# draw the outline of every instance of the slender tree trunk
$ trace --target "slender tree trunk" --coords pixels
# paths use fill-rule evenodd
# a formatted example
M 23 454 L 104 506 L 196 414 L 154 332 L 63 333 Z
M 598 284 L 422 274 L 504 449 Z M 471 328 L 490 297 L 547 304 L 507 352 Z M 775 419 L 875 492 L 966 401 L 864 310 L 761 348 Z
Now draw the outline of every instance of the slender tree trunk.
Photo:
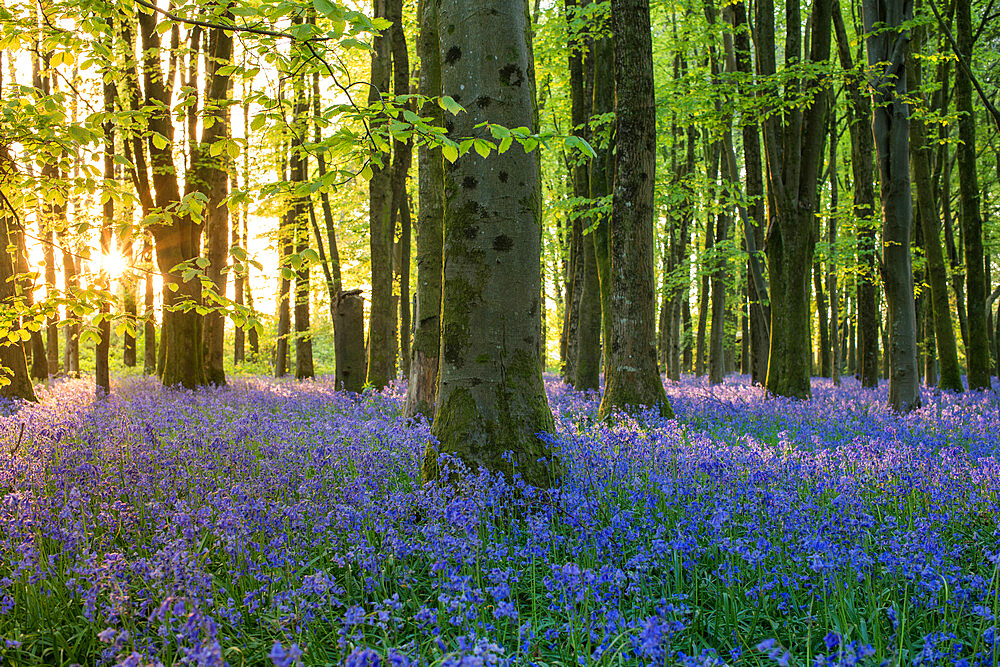
M 707 331 L 711 282 L 711 268 L 714 268 L 714 262 L 709 262 L 709 268 L 702 267 L 698 296 L 699 317 L 696 343 L 697 347 L 697 355 L 695 364 L 695 373 L 698 377 L 705 375 L 708 361 Z M 714 215 L 708 210 L 705 220 L 704 241 L 704 257 L 713 257 L 715 236 L 713 228 Z M 715 189 L 718 171 L 718 154 L 716 150 L 717 144 L 713 144 L 709 151 L 710 155 L 707 168 L 708 172 L 707 177 L 711 188 Z
M 653 242 L 655 162 L 655 110 L 649 4 L 647 0 L 611 0 L 614 65 L 616 130 L 615 172 L 612 201 L 611 240 L 611 336 L 607 351 L 610 361 L 605 393 L 598 413 L 603 419 L 618 409 L 630 410 L 643 406 L 655 408 L 665 417 L 674 417 L 657 366 L 655 343 L 655 288 L 653 270 Z
M 156 330 L 154 306 L 154 292 L 152 271 L 153 265 L 153 246 L 148 232 L 143 232 L 143 247 L 142 254 L 143 266 L 147 268 L 144 283 L 144 311 L 143 326 L 144 348 L 144 373 L 148 375 L 156 374 L 157 361 Z
M 611 256 L 610 221 L 606 214 L 598 214 L 591 236 L 593 240 L 600 290 L 603 354 L 602 368 L 606 383 L 610 373 L 611 311 Z M 594 79 L 592 112 L 594 116 L 610 113 L 614 110 L 614 69 L 613 44 L 610 38 L 604 37 L 596 40 L 594 48 Z M 595 200 L 611 194 L 615 169 L 613 158 L 612 136 L 595 146 L 596 156 L 593 160 L 590 171 L 590 197 Z
M 829 327 L 831 347 L 831 370 L 834 385 L 839 386 L 841 382 L 842 363 L 840 325 L 840 306 L 838 288 L 837 261 L 837 229 L 839 208 L 838 149 L 837 119 L 835 105 L 831 102 L 829 150 L 830 176 L 830 215 L 828 221 L 828 236 L 829 256 L 827 262 L 827 290 L 830 296 L 830 322 Z
M 436 401 L 440 346 L 442 270 L 444 171 L 441 150 L 421 145 L 418 149 L 418 189 L 419 203 L 417 221 L 416 255 L 417 276 L 415 318 L 410 373 L 404 414 L 409 418 L 418 414 L 429 417 L 433 414 Z M 441 94 L 441 70 L 438 31 L 438 16 L 440 0 L 421 0 L 419 10 L 420 34 L 418 42 L 420 65 L 419 93 L 433 98 Z M 443 125 L 443 114 L 439 106 L 431 104 L 426 111 L 435 125 Z
M 433 430 L 440 448 L 428 448 L 423 464 L 424 479 L 454 478 L 458 471 L 441 470 L 438 452 L 457 457 L 470 468 L 501 472 L 511 479 L 517 473 L 530 485 L 547 486 L 557 482 L 562 468 L 538 433 L 555 428 L 544 391 L 538 339 L 541 334 L 540 271 L 541 240 L 539 164 L 537 154 L 528 154 L 520 146 L 484 159 L 471 150 L 445 170 L 444 269 L 440 380 Z M 487 121 L 510 127 L 536 127 L 535 87 L 527 2 L 442 0 L 439 13 L 442 92 L 465 104 L 467 111 L 445 122 L 452 137 L 481 136 L 484 131 L 474 126 Z
M 856 361 L 862 386 L 875 387 L 878 383 L 878 341 L 879 317 L 876 288 L 876 264 L 877 242 L 874 221 L 874 187 L 873 158 L 874 148 L 870 122 L 872 115 L 866 80 L 853 61 L 849 42 L 840 9 L 839 0 L 834 0 L 833 21 L 837 39 L 839 59 L 848 76 L 846 88 L 848 93 L 848 120 L 852 149 L 851 160 L 854 184 L 854 214 L 859 221 L 857 233 L 858 239 L 859 270 L 856 309 L 858 324 L 858 357 Z
M 969 78 L 957 73 L 955 80 L 956 109 L 959 113 L 957 158 L 960 190 L 962 233 L 965 258 L 968 334 L 966 350 L 969 389 L 988 389 L 991 385 L 990 358 L 985 304 L 986 292 L 984 254 L 976 153 L 976 118 L 972 100 L 972 85 Z M 973 35 L 970 0 L 956 0 L 955 19 L 959 56 L 971 64 L 973 51 Z
M 109 116 L 114 113 L 116 89 L 114 81 L 114 71 L 104 71 L 103 93 L 104 109 L 109 118 L 102 125 L 104 144 L 103 159 L 106 200 L 102 208 L 102 222 L 100 232 L 100 251 L 104 257 L 110 256 L 115 207 L 111 190 L 115 177 L 114 159 L 115 155 L 115 127 Z M 98 279 L 98 286 L 105 294 L 101 301 L 98 311 L 99 322 L 98 329 L 100 337 L 96 344 L 95 355 L 95 381 L 97 399 L 106 398 L 110 393 L 110 380 L 109 357 L 111 339 L 110 286 L 110 277 L 106 268 L 102 266 Z M 114 21 L 109 18 L 107 26 L 109 38 L 107 47 L 113 47 L 115 28 Z
M 927 277 L 930 289 L 930 303 L 927 309 L 933 322 L 933 334 L 936 345 L 939 371 L 937 386 L 941 389 L 962 392 L 963 387 L 951 314 L 947 282 L 947 272 L 940 240 L 941 225 L 935 204 L 930 168 L 933 160 L 933 152 L 928 144 L 926 128 L 923 118 L 918 115 L 910 118 L 910 166 L 917 195 L 917 211 L 923 238 Z M 920 95 L 922 75 L 919 60 L 910 60 L 907 69 L 908 87 L 911 95 Z M 924 38 L 924 28 L 915 26 L 912 37 L 913 52 L 920 51 Z
M 372 170 L 373 175 L 369 182 L 369 232 L 372 294 L 369 314 L 367 383 L 377 389 L 385 387 L 395 376 L 395 313 L 392 294 L 393 276 L 392 178 L 388 150 L 384 153 L 373 155 Z M 391 74 L 391 45 L 387 35 L 380 33 L 374 37 L 371 61 L 371 85 L 368 103 L 376 111 L 381 103 L 381 94 L 389 94 Z M 385 17 L 387 12 L 387 0 L 375 0 L 375 17 Z M 383 132 L 383 122 L 373 124 L 373 131 Z

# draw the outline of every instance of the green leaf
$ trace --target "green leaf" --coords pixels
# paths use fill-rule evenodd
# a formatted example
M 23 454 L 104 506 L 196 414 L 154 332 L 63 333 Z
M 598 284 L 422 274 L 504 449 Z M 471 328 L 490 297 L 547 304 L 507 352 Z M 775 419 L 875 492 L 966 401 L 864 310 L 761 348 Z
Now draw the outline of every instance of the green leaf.
M 455 115 L 456 115 L 465 109 L 449 95 L 445 95 L 438 99 L 439 106 L 443 109 Z
M 474 143 L 474 147 L 476 151 L 480 156 L 484 158 L 488 157 L 490 150 L 490 146 L 489 142 L 480 139 L 476 139 Z
M 263 114 L 256 114 L 250 124 L 250 129 L 253 131 L 259 131 L 264 125 L 266 121 L 266 116 Z
M 445 144 L 441 146 L 442 155 L 447 160 L 451 163 L 453 163 L 458 159 L 459 153 L 458 147 L 453 144 Z
M 163 135 L 154 132 L 151 137 L 151 141 L 156 148 L 162 150 L 166 148 L 168 144 L 166 139 Z
M 505 153 L 510 147 L 513 141 L 512 137 L 508 136 L 502 139 L 499 145 L 498 149 L 498 153 L 501 154 Z

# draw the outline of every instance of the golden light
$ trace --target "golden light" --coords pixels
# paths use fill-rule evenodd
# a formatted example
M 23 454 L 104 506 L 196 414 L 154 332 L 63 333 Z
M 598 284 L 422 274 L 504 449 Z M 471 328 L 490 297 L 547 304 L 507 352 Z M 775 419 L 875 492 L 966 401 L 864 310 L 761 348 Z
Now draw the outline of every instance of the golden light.
M 128 264 L 123 256 L 117 253 L 112 253 L 106 254 L 102 253 L 97 258 L 97 270 L 100 272 L 106 272 L 108 276 L 111 280 L 116 280 L 129 269 Z

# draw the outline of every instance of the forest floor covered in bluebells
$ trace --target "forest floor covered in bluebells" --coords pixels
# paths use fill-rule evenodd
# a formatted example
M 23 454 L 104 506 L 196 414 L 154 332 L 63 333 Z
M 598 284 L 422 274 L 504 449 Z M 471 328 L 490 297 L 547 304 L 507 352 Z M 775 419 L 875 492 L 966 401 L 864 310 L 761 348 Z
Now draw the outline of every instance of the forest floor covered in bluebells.
M 1000 661 L 998 566 L 1000 562 L 1000 404 L 995 393 L 938 396 L 925 391 L 925 408 L 904 418 L 885 410 L 885 392 L 817 380 L 809 403 L 766 399 L 742 378 L 714 388 L 692 378 L 667 387 L 677 420 L 623 419 L 612 425 L 595 423 L 597 399 L 546 381 L 558 429 L 551 437 L 568 470 L 562 488 L 548 493 L 512 488 L 499 479 L 467 478 L 460 490 L 420 486 L 418 469 L 430 427 L 403 422 L 401 388 L 357 397 L 333 391 L 332 384 L 236 378 L 227 389 L 167 392 L 151 380 L 122 380 L 106 403 L 94 403 L 89 381 L 63 381 L 43 393 L 42 402 L 0 418 L 0 663 L 110 665 L 577 665 L 990 665 Z

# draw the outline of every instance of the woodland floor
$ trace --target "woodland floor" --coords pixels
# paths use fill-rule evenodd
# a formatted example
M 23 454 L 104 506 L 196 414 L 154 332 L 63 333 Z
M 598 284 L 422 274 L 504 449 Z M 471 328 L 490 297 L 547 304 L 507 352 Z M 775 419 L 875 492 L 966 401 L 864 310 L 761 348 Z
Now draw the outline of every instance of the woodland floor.
M 389 665 L 571 664 L 792 665 L 991 665 L 1000 660 L 998 567 L 1000 563 L 1000 404 L 996 394 L 924 395 L 925 408 L 904 418 L 885 410 L 885 391 L 816 379 L 811 402 L 769 400 L 740 377 L 714 388 L 693 377 L 666 387 L 678 418 L 595 423 L 596 396 L 576 393 L 552 378 L 546 382 L 558 429 L 550 437 L 569 471 L 561 489 L 544 494 L 480 476 L 458 491 L 419 485 L 418 469 L 430 428 L 401 420 L 401 387 L 357 397 L 334 392 L 332 384 L 237 378 L 225 389 L 168 393 L 150 379 L 122 380 L 107 402 L 95 403 L 86 380 L 56 382 L 41 400 L 0 419 L 0 664 Z

